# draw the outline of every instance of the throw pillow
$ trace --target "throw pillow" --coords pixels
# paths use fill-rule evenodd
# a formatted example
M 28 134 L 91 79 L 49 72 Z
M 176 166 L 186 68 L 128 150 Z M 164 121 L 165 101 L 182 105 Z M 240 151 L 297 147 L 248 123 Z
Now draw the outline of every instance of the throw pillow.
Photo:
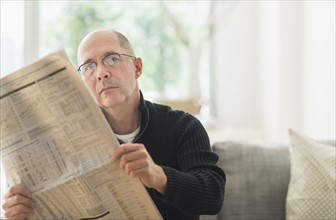
M 289 220 L 336 220 L 335 209 L 336 205 L 335 203 L 336 191 L 335 174 L 336 170 L 335 153 L 336 147 L 319 143 L 292 130 L 289 130 L 289 135 L 291 142 L 290 150 L 291 166 L 291 174 L 286 204 L 287 218 Z
M 214 144 L 213 149 L 219 156 L 218 165 L 225 171 L 227 179 L 224 203 L 222 209 L 218 215 L 218 219 L 239 220 L 282 220 L 286 218 L 285 208 L 287 191 L 288 187 L 290 171 L 290 162 L 288 146 L 278 144 L 254 142 L 232 141 L 219 142 Z

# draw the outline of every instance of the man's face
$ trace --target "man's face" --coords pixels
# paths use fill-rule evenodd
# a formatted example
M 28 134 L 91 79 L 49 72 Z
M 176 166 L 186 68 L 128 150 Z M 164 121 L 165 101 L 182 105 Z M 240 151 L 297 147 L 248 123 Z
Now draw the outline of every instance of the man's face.
M 93 73 L 89 76 L 82 75 L 82 78 L 98 105 L 105 109 L 112 107 L 128 102 L 134 93 L 138 88 L 137 78 L 141 75 L 142 66 L 141 65 L 141 60 L 126 56 L 122 56 L 111 66 L 105 64 L 101 61 L 107 56 L 113 53 L 124 54 L 128 53 L 120 46 L 116 35 L 113 32 L 103 31 L 101 32 L 96 32 L 85 39 L 82 43 L 79 49 L 79 60 L 80 64 L 89 62 L 93 62 L 97 64 L 97 66 Z

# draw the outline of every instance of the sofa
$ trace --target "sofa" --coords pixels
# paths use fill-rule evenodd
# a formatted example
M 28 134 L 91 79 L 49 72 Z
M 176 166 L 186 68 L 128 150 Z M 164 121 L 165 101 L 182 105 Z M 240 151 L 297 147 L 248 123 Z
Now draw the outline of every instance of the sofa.
M 259 220 L 312 219 L 335 220 L 335 152 L 335 141 L 328 141 L 328 143 L 317 142 L 293 131 L 289 131 L 290 139 L 290 144 L 281 144 L 252 141 L 240 141 L 234 140 L 220 141 L 213 144 L 213 149 L 219 156 L 218 165 L 225 171 L 227 179 L 225 197 L 223 206 L 219 214 L 215 216 L 205 215 L 201 216 L 202 220 L 216 219 L 239 220 Z M 320 181 L 313 185 L 308 185 L 314 182 L 309 180 L 314 178 Z M 315 163 L 317 161 L 328 162 L 328 165 Z M 320 167 L 327 167 L 327 172 L 320 170 Z M 316 156 L 320 158 L 316 160 Z

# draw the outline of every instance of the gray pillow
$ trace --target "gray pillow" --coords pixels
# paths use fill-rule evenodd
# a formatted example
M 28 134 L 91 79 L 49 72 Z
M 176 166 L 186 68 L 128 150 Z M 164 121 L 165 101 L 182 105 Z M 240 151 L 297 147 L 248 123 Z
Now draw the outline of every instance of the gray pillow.
M 290 158 L 288 146 L 253 142 L 227 141 L 215 143 L 213 147 L 214 151 L 218 153 L 220 158 L 218 164 L 225 172 L 227 177 L 226 189 L 224 203 L 222 210 L 218 215 L 218 219 L 239 220 L 281 220 L 286 218 L 286 198 L 290 174 Z

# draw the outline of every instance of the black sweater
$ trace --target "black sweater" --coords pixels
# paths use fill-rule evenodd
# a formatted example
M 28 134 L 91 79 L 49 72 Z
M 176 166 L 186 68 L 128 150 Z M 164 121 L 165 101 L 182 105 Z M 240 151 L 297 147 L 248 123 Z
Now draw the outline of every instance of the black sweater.
M 208 214 L 217 214 L 223 205 L 225 186 L 225 174 L 216 164 L 218 160 L 218 156 L 211 150 L 209 138 L 204 128 L 198 119 L 191 115 L 182 111 L 173 110 L 167 106 L 152 103 L 144 99 L 141 92 L 141 99 L 139 109 L 141 113 L 141 126 L 139 134 L 135 139 L 133 143 L 141 143 L 145 145 L 154 162 L 162 167 L 167 177 L 167 186 L 165 194 L 163 195 L 153 189 L 147 189 L 150 195 L 164 219 L 170 219 L 174 220 L 181 219 L 185 220 L 190 219 L 199 219 L 199 215 Z

